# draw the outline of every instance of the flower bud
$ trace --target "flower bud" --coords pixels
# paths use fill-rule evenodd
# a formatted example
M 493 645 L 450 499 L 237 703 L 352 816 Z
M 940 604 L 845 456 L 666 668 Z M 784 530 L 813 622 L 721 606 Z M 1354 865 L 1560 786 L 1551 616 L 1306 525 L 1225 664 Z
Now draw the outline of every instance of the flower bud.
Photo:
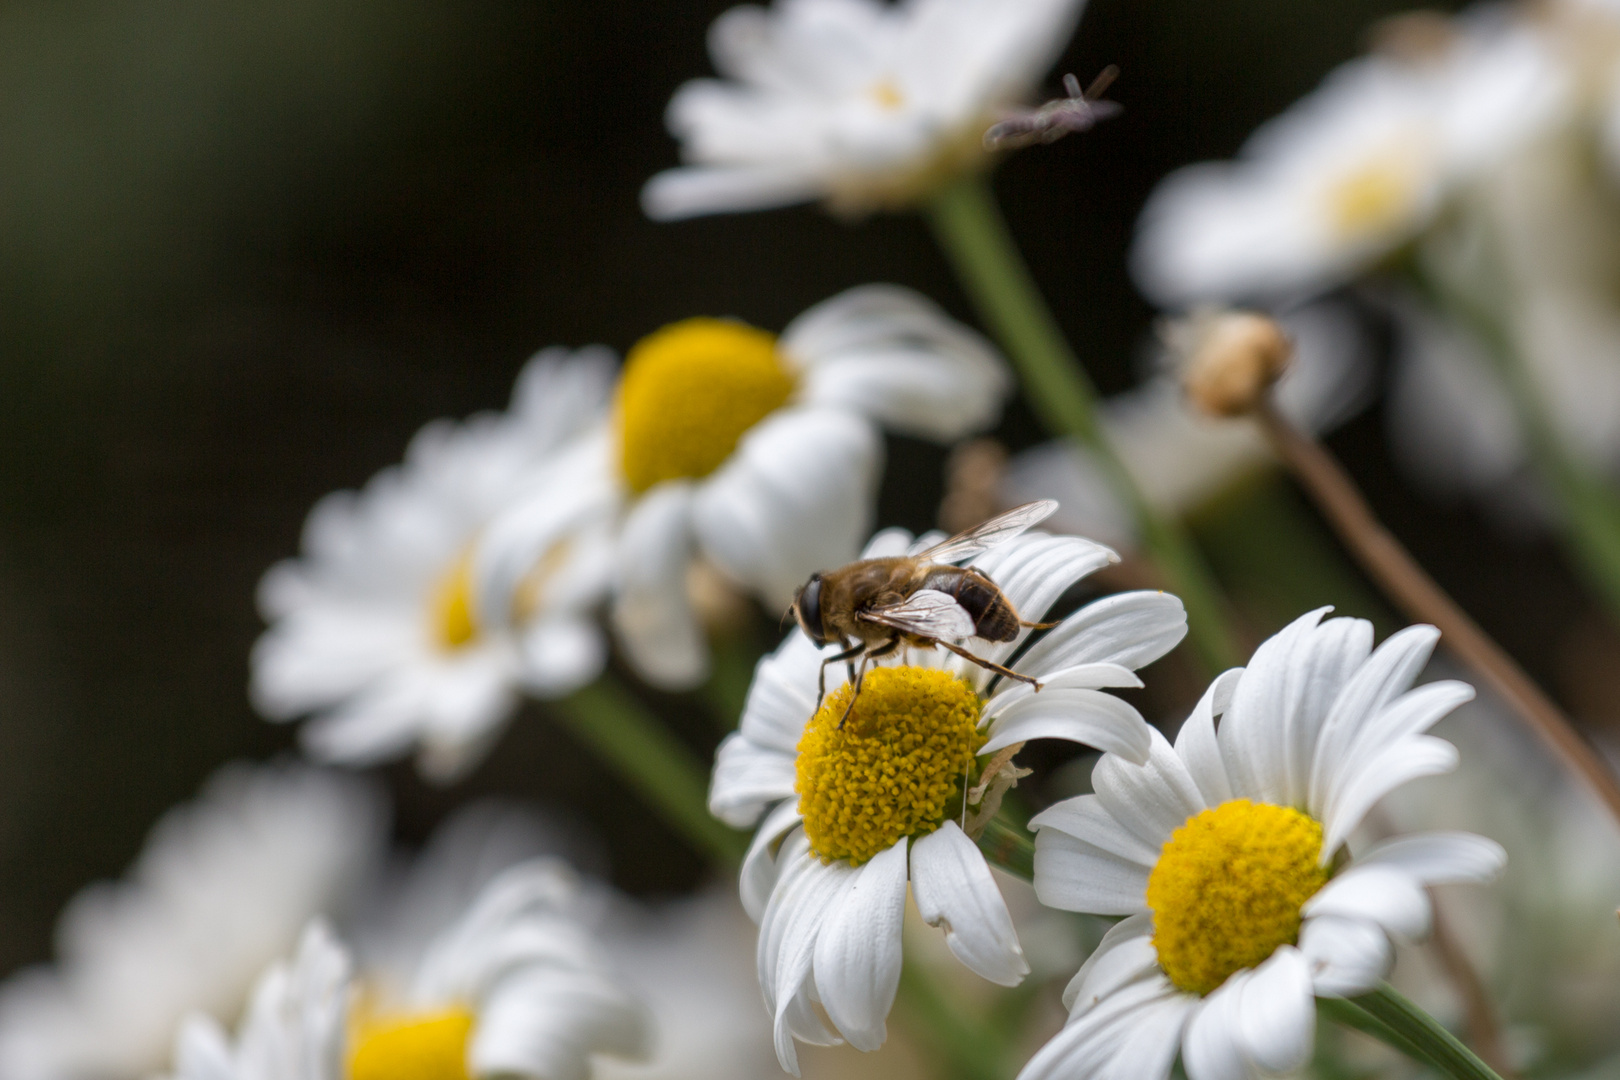
M 1250 414 L 1260 403 L 1263 396 L 1284 372 L 1293 354 L 1293 344 L 1279 325 L 1269 317 L 1253 312 L 1227 310 L 1197 314 L 1171 331 L 1171 344 L 1181 358 L 1181 381 L 1194 407 L 1207 414 L 1220 417 L 1232 417 Z

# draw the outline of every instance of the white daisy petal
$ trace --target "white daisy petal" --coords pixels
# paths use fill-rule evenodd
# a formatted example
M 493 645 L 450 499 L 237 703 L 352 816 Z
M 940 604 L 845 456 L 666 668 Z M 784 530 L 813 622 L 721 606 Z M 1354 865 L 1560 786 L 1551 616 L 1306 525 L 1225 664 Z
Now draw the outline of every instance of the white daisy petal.
M 1189 1080 L 1251 1080 L 1244 1054 L 1239 1029 L 1242 988 L 1253 972 L 1239 972 L 1199 1001 L 1184 1031 L 1181 1050 Z
M 704 553 L 726 574 L 760 592 L 771 605 L 784 607 L 811 572 L 850 562 L 866 529 L 883 447 L 871 423 L 848 411 L 826 408 L 789 407 L 777 411 L 749 430 L 725 464 L 703 482 L 693 502 L 693 526 Z
M 1215 729 L 1215 716 L 1223 714 L 1230 705 L 1233 693 L 1244 669 L 1236 668 L 1223 673 L 1213 681 L 1178 733 L 1174 745 L 1175 752 L 1182 759 L 1208 806 L 1216 806 L 1233 798 L 1232 785 L 1226 771 Z
M 785 800 L 774 808 L 757 830 L 743 861 L 739 877 L 740 899 L 746 912 L 756 924 L 761 921 L 779 875 L 778 851 L 783 837 L 801 822 L 796 800 Z
M 1302 953 L 1292 946 L 1283 946 L 1255 970 L 1242 988 L 1237 1018 L 1245 1057 L 1263 1074 L 1290 1075 L 1298 1072 L 1308 1061 L 1314 1045 L 1315 1025 L 1315 1006 L 1307 962 Z
M 1041 904 L 1058 909 L 1108 915 L 1131 915 L 1144 909 L 1149 868 L 1054 829 L 1044 829 L 1036 836 L 1034 862 L 1034 887 Z
M 690 522 L 694 497 L 693 486 L 683 481 L 669 481 L 650 490 L 630 510 L 620 533 L 615 601 L 612 610 L 613 625 L 627 657 L 642 676 L 659 688 L 678 689 L 694 686 L 706 675 L 709 661 L 706 641 L 686 594 L 686 571 L 694 550 Z
M 793 755 L 760 746 L 737 731 L 725 737 L 717 751 L 708 802 L 710 813 L 736 828 L 745 828 L 754 824 L 769 805 L 793 795 L 796 774 Z
M 505 975 L 479 1008 L 477 1025 L 468 1048 L 468 1061 L 474 1075 L 506 1075 L 565 1080 L 587 1080 L 592 1070 L 586 1048 L 623 1057 L 643 1057 L 650 1048 L 650 1032 L 642 1009 L 619 987 L 597 973 L 534 965 Z
M 979 849 L 953 821 L 947 821 L 935 831 L 914 841 L 911 850 L 912 889 L 917 908 L 927 923 L 944 928 L 948 947 L 966 966 L 988 980 L 1006 986 L 1018 985 L 1029 970 L 1004 900 Z
M 1355 861 L 1357 866 L 1389 866 L 1401 870 L 1426 885 L 1464 883 L 1486 884 L 1498 876 L 1506 864 L 1506 852 L 1497 841 L 1473 834 L 1458 832 L 1431 832 L 1393 837 L 1373 845 Z
M 850 878 L 844 894 L 834 899 L 816 941 L 814 964 L 816 990 L 829 1018 L 850 1045 L 867 1052 L 880 1048 L 886 1036 L 885 1019 L 896 995 L 901 971 L 901 929 L 907 892 L 908 839 L 902 838 L 887 850 L 872 857 Z
M 992 719 L 1012 705 L 1048 689 L 1069 688 L 1075 689 L 1138 688 L 1144 684 L 1134 671 L 1120 664 L 1108 663 L 1086 663 L 1055 670 L 1029 668 L 1027 672 L 1037 675 L 1041 684 L 1041 692 L 1028 684 L 1004 679 L 982 710 L 981 723 Z
M 1019 671 L 1038 672 L 1091 663 L 1115 663 L 1135 670 L 1168 653 L 1186 634 L 1186 614 L 1180 600 L 1172 595 L 1152 590 L 1113 594 L 1090 603 L 1067 618 L 1020 657 Z
M 1307 919 L 1326 916 L 1373 921 L 1394 936 L 1409 940 L 1421 939 L 1428 932 L 1431 914 L 1430 903 L 1421 883 L 1409 874 L 1390 866 L 1354 866 L 1331 881 L 1307 901 L 1301 910 Z
M 540 618 L 522 630 L 519 645 L 523 663 L 523 686 L 537 696 L 545 698 L 561 697 L 593 681 L 606 665 L 607 643 L 594 619 L 560 615 Z
M 1148 845 L 1161 845 L 1186 821 L 1206 808 L 1202 794 L 1184 764 L 1161 734 L 1150 728 L 1151 747 L 1148 762 L 1137 766 L 1119 757 L 1105 755 L 1093 769 L 1093 786 L 1098 797 L 1113 818 Z
M 1090 541 L 1075 537 L 1055 537 L 1028 533 L 995 547 L 972 561 L 971 565 L 994 581 L 1024 619 L 1038 622 L 1070 586 L 1097 570 L 1117 560 L 1118 556 L 1110 550 Z M 1000 663 L 1011 656 L 1030 634 L 1026 628 L 1011 642 L 995 643 L 981 653 L 984 658 Z M 1116 660 L 1112 655 L 1068 660 L 1063 666 L 1090 660 Z M 990 680 L 988 675 L 979 673 L 981 687 Z
M 1324 827 L 1323 858 L 1328 860 L 1378 800 L 1398 786 L 1417 778 L 1445 773 L 1455 768 L 1458 760 L 1457 750 L 1448 742 L 1428 736 L 1418 736 L 1403 740 L 1356 764 L 1356 769 L 1335 786 L 1335 799 L 1324 809 L 1322 820 Z
M 1388 935 L 1374 922 L 1358 918 L 1318 915 L 1306 919 L 1300 932 L 1299 947 L 1309 965 L 1313 990 L 1317 997 L 1352 997 L 1371 991 L 1387 975 L 1394 962 L 1394 951 Z
M 1127 984 L 1094 1007 L 1071 1020 L 1064 1029 L 1037 1052 L 1018 1075 L 1018 1080 L 1073 1080 L 1077 1078 L 1161 1080 L 1168 1075 L 1183 1028 L 1198 1000 L 1176 990 L 1161 974 Z
M 1146 761 L 1151 743 L 1151 728 L 1132 705 L 1115 696 L 1096 690 L 1049 687 L 1006 708 L 991 723 L 988 741 L 979 750 L 980 755 L 989 754 L 1008 746 L 1040 738 L 1063 739 L 1121 755 L 1123 759 L 1134 762 Z
M 816 187 L 814 179 L 794 169 L 768 167 L 750 168 L 698 168 L 689 167 L 660 172 L 646 184 L 641 194 L 641 204 L 648 217 L 660 221 L 672 221 L 709 214 L 739 210 L 770 209 L 806 201 L 813 197 Z
M 1157 954 L 1151 940 L 1153 929 L 1151 912 L 1140 912 L 1122 920 L 1109 929 L 1065 989 L 1062 999 L 1065 1007 L 1075 1014 L 1084 1012 L 1124 985 L 1158 971 Z
M 1158 859 L 1162 845 L 1155 846 L 1121 826 L 1104 807 L 1097 795 L 1080 795 L 1057 803 L 1033 817 L 1027 825 L 1032 831 L 1055 829 L 1124 859 L 1136 862 L 1145 868 L 1151 868 Z

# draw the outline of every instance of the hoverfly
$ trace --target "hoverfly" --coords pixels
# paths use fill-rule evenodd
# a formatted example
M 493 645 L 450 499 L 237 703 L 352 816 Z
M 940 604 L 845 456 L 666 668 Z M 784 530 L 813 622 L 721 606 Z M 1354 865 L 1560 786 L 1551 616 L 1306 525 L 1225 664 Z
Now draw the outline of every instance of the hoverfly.
M 795 594 L 791 610 L 803 632 L 820 648 L 836 642 L 843 650 L 822 661 L 817 706 L 825 695 L 825 668 L 832 663 L 847 662 L 854 689 L 840 725 L 846 720 L 860 692 L 869 661 L 888 656 L 901 647 L 942 647 L 984 668 L 1040 689 L 1039 681 L 972 653 L 955 642 L 974 636 L 998 643 L 1015 640 L 1021 628 L 1047 628 L 1055 624 L 1025 622 L 1002 591 L 980 570 L 950 564 L 980 554 L 1038 524 L 1059 507 L 1052 499 L 1022 505 L 916 554 L 860 560 L 833 571 L 814 574 Z
M 987 150 L 1015 149 L 1040 143 L 1051 143 L 1068 134 L 1089 131 L 1099 121 L 1117 115 L 1122 107 L 1113 101 L 1100 100 L 1100 96 L 1119 74 L 1118 66 L 1108 65 L 1083 92 L 1079 80 L 1071 73 L 1063 78 L 1066 96 L 1049 101 L 1037 108 L 1011 111 L 984 133 L 983 142 Z

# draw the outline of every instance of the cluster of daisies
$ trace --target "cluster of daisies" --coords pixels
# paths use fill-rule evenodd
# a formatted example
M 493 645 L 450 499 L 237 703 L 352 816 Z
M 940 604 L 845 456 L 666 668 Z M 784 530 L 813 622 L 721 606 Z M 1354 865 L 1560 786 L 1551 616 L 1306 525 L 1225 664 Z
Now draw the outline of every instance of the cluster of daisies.
M 821 301 L 779 329 L 706 313 L 649 331 L 626 350 L 550 347 L 523 367 L 506 410 L 423 427 L 399 464 L 313 508 L 298 553 L 264 575 L 250 694 L 266 718 L 296 722 L 307 763 L 231 766 L 159 824 L 125 880 L 85 891 L 61 918 L 56 962 L 15 975 L 0 988 L 0 1076 L 17 1080 L 413 1080 L 750 1077 L 815 1070 L 804 1044 L 878 1051 L 911 973 L 950 956 L 976 979 L 1005 988 L 1063 973 L 1062 1010 L 1011 1063 L 1028 1080 L 1235 1080 L 1302 1073 L 1317 1051 L 1318 1002 L 1385 995 L 1398 948 L 1430 933 L 1433 885 L 1490 882 L 1505 864 L 1503 847 L 1471 832 L 1400 829 L 1396 789 L 1456 768 L 1458 751 L 1428 730 L 1473 696 L 1463 682 L 1421 679 L 1440 635 L 1420 625 L 1375 641 L 1368 621 L 1305 613 L 1210 683 L 1184 720 L 1143 718 L 1140 674 L 1183 641 L 1189 617 L 1175 594 L 1097 581 L 1140 536 L 1142 507 L 1179 514 L 1266 454 L 1253 427 L 1194 418 L 1167 375 L 1098 408 L 1107 461 L 1065 441 L 993 468 L 978 520 L 1016 503 L 1055 497 L 1047 525 L 981 544 L 959 568 L 993 587 L 1018 618 L 1007 640 L 987 640 L 962 606 L 954 631 L 835 661 L 808 618 L 755 666 L 739 722 L 716 751 L 705 810 L 739 833 L 735 886 L 657 908 L 629 900 L 581 868 L 568 832 L 513 806 L 465 807 L 414 857 L 391 848 L 387 798 L 357 770 L 409 756 L 427 780 L 453 785 L 493 752 L 524 699 L 563 700 L 605 679 L 689 692 L 713 678 L 715 645 L 734 620 L 780 616 L 809 577 L 861 559 L 927 560 L 944 535 L 873 529 L 887 433 L 955 444 L 994 427 L 1016 380 L 996 346 L 908 288 L 871 283 Z M 1238 300 L 1273 310 L 1297 358 L 1275 393 L 1282 412 L 1319 431 L 1353 413 L 1368 381 L 1360 342 L 1336 290 L 1374 277 L 1409 354 L 1396 411 L 1414 414 L 1425 467 L 1496 479 L 1514 470 L 1535 418 L 1512 401 L 1528 384 L 1572 451 L 1608 466 L 1620 441 L 1620 315 L 1606 243 L 1620 169 L 1620 13 L 1595 0 L 1557 0 L 1389 23 L 1380 46 L 1253 137 L 1235 162 L 1177 172 L 1150 199 L 1133 262 L 1142 289 L 1170 310 Z M 1054 137 L 1040 125 L 1091 107 L 1079 94 L 1036 110 L 1035 92 L 1079 20 L 1079 0 L 783 0 L 726 12 L 710 31 L 716 77 L 680 87 L 667 116 L 686 163 L 650 179 L 642 203 L 659 220 L 818 201 L 842 216 L 923 207 L 995 162 L 994 124 Z M 1026 817 L 1031 743 L 1082 754 L 1062 798 Z M 1169 336 L 1215 334 L 1214 316 L 1194 315 Z M 1486 336 L 1516 355 L 1481 359 Z

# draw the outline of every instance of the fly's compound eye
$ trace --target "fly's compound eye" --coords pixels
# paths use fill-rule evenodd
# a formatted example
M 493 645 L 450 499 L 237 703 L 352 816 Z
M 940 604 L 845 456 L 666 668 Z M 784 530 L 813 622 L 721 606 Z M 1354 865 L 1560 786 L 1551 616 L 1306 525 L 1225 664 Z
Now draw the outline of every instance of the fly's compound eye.
M 795 600 L 794 609 L 799 624 L 804 633 L 819 646 L 828 643 L 823 628 L 820 603 L 822 583 L 821 574 L 814 574 L 800 590 Z

